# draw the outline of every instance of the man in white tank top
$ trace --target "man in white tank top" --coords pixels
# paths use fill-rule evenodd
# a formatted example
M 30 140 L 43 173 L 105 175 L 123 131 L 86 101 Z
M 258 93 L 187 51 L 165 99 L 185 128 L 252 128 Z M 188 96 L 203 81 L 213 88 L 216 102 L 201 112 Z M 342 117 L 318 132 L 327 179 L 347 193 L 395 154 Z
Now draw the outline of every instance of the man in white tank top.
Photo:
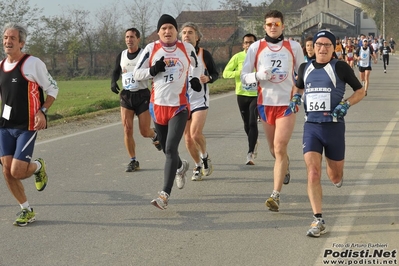
M 153 143 L 158 150 L 161 150 L 162 148 L 157 139 L 157 135 L 153 128 L 151 128 L 151 117 L 149 111 L 150 91 L 149 91 L 147 81 L 136 81 L 133 77 L 133 71 L 137 63 L 142 50 L 139 46 L 140 40 L 140 32 L 135 28 L 130 28 L 125 31 L 125 40 L 127 47 L 127 49 L 121 52 L 117 57 L 111 80 L 111 91 L 117 94 L 120 92 L 121 118 L 124 129 L 124 143 L 130 158 L 130 161 L 127 166 L 125 172 L 133 172 L 140 169 L 139 163 L 136 156 L 135 147 L 135 142 L 133 136 L 133 125 L 134 115 L 136 114 L 138 118 L 140 132 L 143 137 L 150 138 L 152 139 Z M 122 91 L 118 86 L 117 81 L 121 75 Z

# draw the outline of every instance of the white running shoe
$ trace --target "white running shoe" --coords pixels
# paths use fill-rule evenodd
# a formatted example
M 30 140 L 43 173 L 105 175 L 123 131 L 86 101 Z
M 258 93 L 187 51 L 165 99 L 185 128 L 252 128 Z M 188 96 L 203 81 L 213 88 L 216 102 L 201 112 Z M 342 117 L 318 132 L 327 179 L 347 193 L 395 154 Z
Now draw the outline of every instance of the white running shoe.
M 314 219 L 311 225 L 311 227 L 307 232 L 307 236 L 314 237 L 318 237 L 321 235 L 326 233 L 326 229 L 324 220 L 322 218 L 318 218 L 314 217 Z
M 202 181 L 202 167 L 200 166 L 196 166 L 193 171 L 193 175 L 191 179 L 193 181 Z
M 254 162 L 254 157 L 253 153 L 248 153 L 247 156 L 246 165 L 255 165 Z
M 203 167 L 202 172 L 204 176 L 208 176 L 212 174 L 213 170 L 213 166 L 210 159 L 209 158 L 209 153 L 206 158 L 201 158 L 203 165 Z
M 168 205 L 169 194 L 163 191 L 157 193 L 159 194 L 158 198 L 152 200 L 151 203 L 153 205 L 158 208 L 162 210 L 166 209 Z
M 182 189 L 184 187 L 186 179 L 186 173 L 189 168 L 189 164 L 188 161 L 184 160 L 182 160 L 182 170 L 177 170 L 175 178 L 176 182 L 176 186 L 180 189 Z

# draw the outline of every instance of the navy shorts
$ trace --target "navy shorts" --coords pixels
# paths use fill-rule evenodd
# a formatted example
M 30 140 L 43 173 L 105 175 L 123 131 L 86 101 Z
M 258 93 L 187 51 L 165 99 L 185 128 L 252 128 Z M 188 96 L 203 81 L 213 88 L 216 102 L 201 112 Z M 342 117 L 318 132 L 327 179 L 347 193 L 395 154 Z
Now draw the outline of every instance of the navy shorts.
M 126 108 L 126 109 L 134 111 L 137 116 L 146 111 L 149 109 L 150 93 L 151 92 L 147 89 L 142 89 L 142 90 L 131 92 L 133 91 L 126 90 L 122 90 L 120 94 L 120 106 Z
M 31 131 L 18 129 L 0 128 L 0 157 L 7 156 L 13 156 L 13 158 L 27 162 L 31 161 L 34 149 L 35 142 L 37 135 L 37 131 Z
M 339 161 L 343 160 L 345 155 L 345 123 L 337 123 L 333 122 L 329 123 L 313 123 L 307 122 L 304 123 L 303 144 L 303 154 L 311 151 L 316 152 L 323 154 L 323 148 L 326 157 L 332 160 Z

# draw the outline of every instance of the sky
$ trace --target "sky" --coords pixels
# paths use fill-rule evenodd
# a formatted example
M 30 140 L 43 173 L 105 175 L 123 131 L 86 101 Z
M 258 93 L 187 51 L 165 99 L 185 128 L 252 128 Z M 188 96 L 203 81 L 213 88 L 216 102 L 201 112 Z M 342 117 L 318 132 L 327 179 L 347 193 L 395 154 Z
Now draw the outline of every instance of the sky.
M 67 10 L 68 8 L 75 9 L 80 9 L 90 11 L 93 13 L 105 7 L 108 7 L 117 2 L 117 0 L 29 0 L 29 4 L 32 6 L 36 5 L 39 8 L 43 8 L 44 16 L 56 16 L 61 15 L 63 10 Z M 218 9 L 219 5 L 219 1 L 212 0 L 211 3 L 213 9 Z M 262 0 L 249 0 L 248 2 L 254 5 L 259 4 Z M 160 0 L 166 2 L 172 2 L 172 0 Z M 186 4 L 192 2 L 192 0 L 186 0 Z

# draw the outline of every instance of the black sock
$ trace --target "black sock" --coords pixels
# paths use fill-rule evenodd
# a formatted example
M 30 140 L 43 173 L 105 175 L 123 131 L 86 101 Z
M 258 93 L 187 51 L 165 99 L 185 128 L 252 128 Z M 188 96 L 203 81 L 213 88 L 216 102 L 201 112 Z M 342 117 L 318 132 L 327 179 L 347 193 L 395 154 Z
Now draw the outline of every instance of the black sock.
M 320 213 L 316 213 L 318 214 L 314 214 L 314 217 L 318 218 L 322 218 L 322 214 Z

